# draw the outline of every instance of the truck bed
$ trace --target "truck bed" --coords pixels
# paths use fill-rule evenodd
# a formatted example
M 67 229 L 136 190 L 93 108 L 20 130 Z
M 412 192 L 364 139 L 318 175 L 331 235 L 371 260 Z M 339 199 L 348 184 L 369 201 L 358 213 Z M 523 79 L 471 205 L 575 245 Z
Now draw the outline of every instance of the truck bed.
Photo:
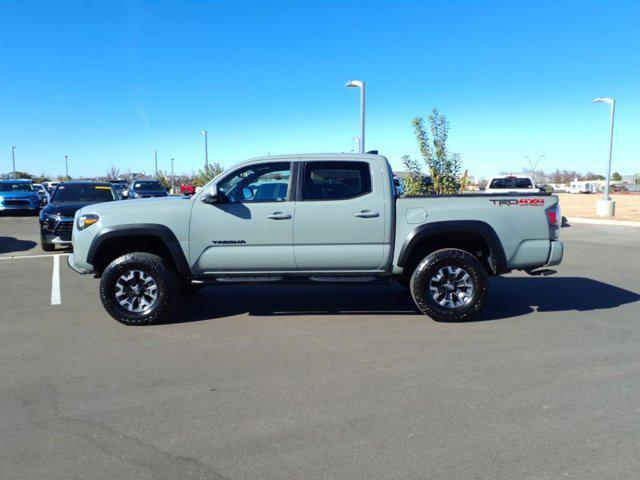
M 544 265 L 550 257 L 551 243 L 549 226 L 545 210 L 558 204 L 558 196 L 538 192 L 529 194 L 469 194 L 414 196 L 402 196 L 396 200 L 396 220 L 394 265 L 398 265 L 404 243 L 417 231 L 428 228 L 437 228 L 439 224 L 446 224 L 450 226 L 456 221 L 461 225 L 473 223 L 485 225 L 493 231 L 504 252 L 506 270 Z

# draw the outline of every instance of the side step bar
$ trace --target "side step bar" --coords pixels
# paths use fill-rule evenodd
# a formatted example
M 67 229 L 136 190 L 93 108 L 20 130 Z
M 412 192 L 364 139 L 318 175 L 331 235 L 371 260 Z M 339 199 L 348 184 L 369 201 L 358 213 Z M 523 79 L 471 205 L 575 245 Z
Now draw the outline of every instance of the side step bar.
M 349 276 L 341 276 L 337 275 L 331 276 L 327 275 L 303 276 L 258 275 L 254 276 L 226 275 L 224 276 L 216 276 L 195 278 L 191 280 L 191 284 L 229 284 L 227 285 L 238 284 L 273 283 L 294 284 L 301 285 L 318 283 L 329 284 L 359 284 L 372 282 L 373 283 L 389 283 L 393 277 L 386 276 L 382 277 L 353 275 Z

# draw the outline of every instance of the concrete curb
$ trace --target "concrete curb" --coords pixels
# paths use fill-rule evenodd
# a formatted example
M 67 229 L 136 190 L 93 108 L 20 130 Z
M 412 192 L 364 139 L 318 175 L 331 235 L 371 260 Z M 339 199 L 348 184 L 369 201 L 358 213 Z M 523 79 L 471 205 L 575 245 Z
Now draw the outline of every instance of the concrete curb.
M 599 219 L 586 218 L 578 217 L 567 217 L 568 224 L 569 223 L 594 224 L 599 225 L 610 225 L 632 227 L 640 227 L 640 222 L 636 221 L 611 220 Z

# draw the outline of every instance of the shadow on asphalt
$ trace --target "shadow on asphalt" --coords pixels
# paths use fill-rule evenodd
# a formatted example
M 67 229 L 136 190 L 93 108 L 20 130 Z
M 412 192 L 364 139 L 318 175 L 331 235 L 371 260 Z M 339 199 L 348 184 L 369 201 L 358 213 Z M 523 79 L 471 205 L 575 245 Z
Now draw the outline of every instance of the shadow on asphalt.
M 28 240 L 21 240 L 14 237 L 10 237 L 0 236 L 0 254 L 14 253 L 18 252 L 22 252 L 30 250 L 38 244 L 36 242 Z
M 243 314 L 255 316 L 302 315 L 418 315 L 409 293 L 397 284 L 365 286 L 353 285 L 313 285 L 309 286 L 287 285 L 211 286 L 192 296 L 186 297 L 177 305 L 174 314 L 168 323 L 182 323 L 207 320 Z M 529 314 L 535 311 L 543 312 L 582 311 L 609 309 L 640 300 L 639 294 L 588 278 L 572 277 L 540 278 L 499 277 L 492 278 L 488 306 L 476 322 L 503 319 Z
M 526 314 L 534 311 L 543 312 L 584 311 L 609 309 L 640 300 L 639 294 L 605 283 L 592 279 L 580 277 L 546 277 L 542 278 L 510 277 L 497 277 L 492 279 L 489 301 L 484 313 L 478 320 L 490 320 L 513 317 Z

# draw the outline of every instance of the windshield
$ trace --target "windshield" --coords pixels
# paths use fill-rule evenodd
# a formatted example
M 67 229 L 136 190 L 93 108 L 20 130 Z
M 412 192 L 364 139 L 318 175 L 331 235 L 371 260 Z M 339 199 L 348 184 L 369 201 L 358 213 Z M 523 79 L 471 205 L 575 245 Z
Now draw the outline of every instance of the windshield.
M 53 194 L 52 203 L 69 202 L 104 202 L 114 200 L 114 196 L 110 186 L 86 184 L 80 184 L 76 185 L 59 185 Z
M 510 188 L 516 188 L 520 189 L 525 188 L 533 188 L 533 184 L 529 178 L 517 178 L 507 178 L 493 179 L 489 187 L 489 188 L 493 189 Z
M 5 183 L 0 183 L 0 191 L 3 192 L 28 191 L 33 191 L 31 183 L 21 182 L 9 182 Z
M 133 187 L 137 190 L 144 191 L 157 191 L 164 190 L 163 186 L 158 182 L 156 181 L 139 181 L 141 182 L 135 182 Z

